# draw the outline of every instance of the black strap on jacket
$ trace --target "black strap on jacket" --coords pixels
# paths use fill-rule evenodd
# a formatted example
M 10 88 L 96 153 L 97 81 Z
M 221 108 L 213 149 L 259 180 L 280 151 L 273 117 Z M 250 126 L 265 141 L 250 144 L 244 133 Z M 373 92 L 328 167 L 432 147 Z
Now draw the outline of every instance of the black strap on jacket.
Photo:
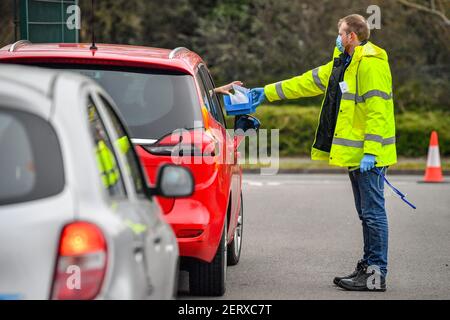
M 339 111 L 340 97 L 341 97 L 339 83 L 342 81 L 346 67 L 345 64 L 345 56 L 343 53 L 338 57 L 334 58 L 333 66 L 325 95 L 325 99 L 322 108 L 319 120 L 319 124 L 315 142 L 313 146 L 315 148 L 325 152 L 330 152 L 337 119 L 337 115 Z
M 349 64 L 345 63 L 348 56 L 346 53 L 341 53 L 338 58 L 334 58 L 333 66 L 325 95 L 325 99 L 322 108 L 319 120 L 319 124 L 314 145 L 312 147 L 325 152 L 330 152 L 338 114 L 339 112 L 340 101 L 342 96 L 340 89 L 339 82 L 343 81 L 345 70 Z M 365 40 L 360 43 L 362 47 L 369 41 Z

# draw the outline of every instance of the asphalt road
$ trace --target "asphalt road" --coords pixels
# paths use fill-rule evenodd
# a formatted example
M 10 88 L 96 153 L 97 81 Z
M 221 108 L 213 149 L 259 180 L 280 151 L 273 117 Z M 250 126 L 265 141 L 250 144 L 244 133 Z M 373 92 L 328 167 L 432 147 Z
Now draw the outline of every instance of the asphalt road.
M 223 299 L 450 299 L 450 184 L 419 184 L 420 176 L 390 176 L 391 182 L 406 194 L 419 209 L 412 210 L 386 188 L 386 201 L 390 232 L 388 290 L 383 293 L 360 293 L 344 291 L 334 286 L 332 280 L 334 276 L 351 272 L 362 253 L 362 230 L 354 205 L 349 178 L 345 175 L 282 175 L 273 176 L 244 175 L 244 241 L 240 264 L 228 268 L 227 279 L 227 291 Z M 180 289 L 187 285 L 187 275 L 181 275 Z M 196 298 L 181 295 L 180 298 Z

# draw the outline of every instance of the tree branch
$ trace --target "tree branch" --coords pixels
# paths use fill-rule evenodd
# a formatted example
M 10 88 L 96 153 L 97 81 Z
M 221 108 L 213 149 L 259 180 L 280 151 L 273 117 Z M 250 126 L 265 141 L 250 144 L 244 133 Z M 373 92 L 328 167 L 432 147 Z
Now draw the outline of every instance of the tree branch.
M 426 6 L 415 3 L 410 2 L 407 0 L 398 0 L 396 1 L 408 7 L 417 9 L 417 10 L 433 14 L 439 16 L 443 21 L 446 26 L 450 26 L 450 19 L 446 17 L 446 15 L 442 12 L 435 9 L 434 1 L 432 1 L 432 8 L 430 8 Z

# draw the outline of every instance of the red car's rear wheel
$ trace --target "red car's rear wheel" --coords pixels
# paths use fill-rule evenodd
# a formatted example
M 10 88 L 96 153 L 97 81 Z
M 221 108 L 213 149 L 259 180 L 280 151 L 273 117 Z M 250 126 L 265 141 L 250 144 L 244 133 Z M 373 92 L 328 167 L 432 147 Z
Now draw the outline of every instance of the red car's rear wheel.
M 242 245 L 243 225 L 243 205 L 242 192 L 241 194 L 241 203 L 237 224 L 234 232 L 234 236 L 232 241 L 228 246 L 228 251 L 227 249 L 228 257 L 228 265 L 237 265 L 239 261 L 241 252 Z
M 216 254 L 212 262 L 210 263 L 198 260 L 193 261 L 190 266 L 189 275 L 189 284 L 190 294 L 196 296 L 221 296 L 225 293 L 226 283 L 227 259 L 227 223 L 225 218 L 225 222 L 220 243 L 219 244 Z

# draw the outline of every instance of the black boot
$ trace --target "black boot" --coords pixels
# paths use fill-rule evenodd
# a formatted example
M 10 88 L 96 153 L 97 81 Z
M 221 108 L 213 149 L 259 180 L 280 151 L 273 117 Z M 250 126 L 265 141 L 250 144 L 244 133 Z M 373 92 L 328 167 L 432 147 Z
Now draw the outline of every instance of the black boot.
M 350 279 L 355 277 L 361 272 L 365 270 L 367 266 L 365 264 L 363 260 L 359 260 L 355 269 L 352 273 L 346 276 L 340 277 L 336 277 L 333 279 L 333 283 L 337 286 L 339 282 L 344 279 Z
M 386 281 L 384 276 L 378 275 L 380 279 L 379 283 L 376 283 L 374 277 L 376 276 L 375 273 L 376 272 L 368 273 L 366 268 L 363 272 L 361 272 L 355 277 L 348 279 L 343 279 L 339 281 L 338 286 L 344 289 L 351 291 L 379 291 L 383 292 L 386 291 Z

